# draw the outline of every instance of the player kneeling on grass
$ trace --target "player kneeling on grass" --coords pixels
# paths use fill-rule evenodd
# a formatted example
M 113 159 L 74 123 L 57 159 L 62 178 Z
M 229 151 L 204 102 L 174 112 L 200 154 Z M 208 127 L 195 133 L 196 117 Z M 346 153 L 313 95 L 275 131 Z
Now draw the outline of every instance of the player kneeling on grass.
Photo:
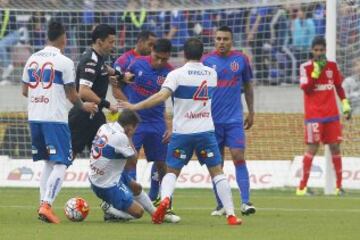
M 98 197 L 104 201 L 101 206 L 105 214 L 104 221 L 129 220 L 143 217 L 144 209 L 151 214 L 155 213 L 155 208 L 148 196 L 142 189 L 141 185 L 137 183 L 127 175 L 122 174 L 127 160 L 132 160 L 137 157 L 131 140 L 137 125 L 140 120 L 139 116 L 135 112 L 128 110 L 124 110 L 121 114 L 117 122 L 105 124 L 101 126 L 96 135 L 92 145 L 89 175 L 89 179 L 91 183 L 91 188 Z M 173 215 L 167 215 L 165 219 L 169 222 L 180 222 L 180 217 Z

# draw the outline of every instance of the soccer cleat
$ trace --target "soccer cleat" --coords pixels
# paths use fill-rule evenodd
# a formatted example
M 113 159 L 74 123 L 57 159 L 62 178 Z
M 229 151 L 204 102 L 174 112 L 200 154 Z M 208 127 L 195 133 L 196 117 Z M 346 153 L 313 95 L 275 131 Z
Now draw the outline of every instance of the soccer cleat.
M 238 218 L 234 215 L 230 215 L 227 217 L 227 221 L 228 225 L 240 225 L 242 224 L 242 220 Z
M 174 214 L 171 214 L 167 213 L 164 218 L 164 222 L 169 223 L 177 223 L 181 221 L 181 218 L 178 216 Z
M 39 216 L 39 219 L 45 222 L 53 223 L 56 224 L 60 223 L 60 219 L 54 214 L 51 207 L 48 203 L 44 202 L 45 203 L 42 203 L 40 207 L 38 212 Z
M 155 207 L 158 207 L 161 201 L 160 197 L 158 197 L 153 201 L 152 202 Z
M 167 210 L 169 207 L 170 203 L 170 199 L 171 198 L 167 197 L 166 198 L 162 200 L 156 210 L 152 215 L 152 222 L 155 224 L 161 224 L 164 220 Z
M 123 218 L 117 217 L 114 215 L 109 213 L 105 213 L 104 216 L 104 222 L 109 222 L 107 223 L 114 222 L 125 222 L 129 221 L 129 219 L 125 219 Z
M 100 204 L 100 207 L 103 211 L 106 215 L 108 209 L 109 209 L 111 205 L 104 201 Z
M 249 202 L 247 203 L 242 203 L 241 206 L 241 211 L 242 215 L 247 215 L 247 216 L 251 214 L 255 214 L 256 210 L 256 208 L 252 205 L 253 204 Z
M 306 187 L 303 189 L 297 188 L 296 193 L 297 196 L 310 196 L 314 195 L 314 192 L 310 189 Z
M 211 212 L 211 216 L 221 216 L 226 215 L 225 209 L 223 207 L 219 208 L 221 207 L 217 207 L 214 211 Z
M 344 196 L 346 193 L 344 189 L 342 188 L 336 188 L 336 194 L 335 192 L 336 196 Z

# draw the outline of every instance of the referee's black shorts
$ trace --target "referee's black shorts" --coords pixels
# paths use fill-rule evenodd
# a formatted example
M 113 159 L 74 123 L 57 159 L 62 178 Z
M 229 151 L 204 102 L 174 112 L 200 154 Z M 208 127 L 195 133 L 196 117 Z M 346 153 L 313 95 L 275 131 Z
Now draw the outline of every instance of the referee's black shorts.
M 69 125 L 71 133 L 72 145 L 72 149 L 75 156 L 83 151 L 86 145 L 90 151 L 92 142 L 98 130 L 102 125 L 106 123 L 106 118 L 103 112 L 99 111 L 91 118 L 89 113 L 82 111 L 73 107 L 70 111 L 68 119 L 69 121 Z

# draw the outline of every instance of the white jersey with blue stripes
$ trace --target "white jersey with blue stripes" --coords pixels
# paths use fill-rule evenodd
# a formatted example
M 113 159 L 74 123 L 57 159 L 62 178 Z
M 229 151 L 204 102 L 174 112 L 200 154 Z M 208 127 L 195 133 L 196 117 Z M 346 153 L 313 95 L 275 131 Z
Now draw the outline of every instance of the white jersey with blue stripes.
M 89 174 L 89 178 L 92 184 L 102 188 L 108 188 L 117 185 L 124 168 L 127 159 L 135 155 L 135 151 L 132 146 L 123 128 L 119 123 L 115 122 L 116 123 L 108 123 L 101 126 L 98 131 L 92 144 L 90 164 Z
M 186 134 L 199 133 L 203 132 L 214 131 L 214 126 L 211 111 L 211 99 L 217 84 L 217 74 L 215 70 L 206 66 L 199 62 L 188 62 L 183 66 L 169 73 L 162 87 L 171 90 L 173 94 L 174 113 L 173 124 L 173 133 Z
M 40 122 L 51 122 L 68 123 L 68 112 L 67 99 L 65 94 L 64 85 L 76 82 L 75 81 L 75 71 L 74 62 L 61 53 L 60 49 L 50 46 L 46 46 L 45 48 L 35 53 L 28 59 L 23 72 L 22 81 L 28 85 L 28 117 L 29 121 Z

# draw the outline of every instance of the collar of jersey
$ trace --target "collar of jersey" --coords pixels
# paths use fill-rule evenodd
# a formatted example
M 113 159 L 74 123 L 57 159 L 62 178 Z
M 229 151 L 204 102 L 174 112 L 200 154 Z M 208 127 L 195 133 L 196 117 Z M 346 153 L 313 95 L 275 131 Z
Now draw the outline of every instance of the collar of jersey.
M 60 53 L 61 52 L 60 49 L 53 46 L 51 46 L 47 45 L 46 47 L 45 45 L 45 49 L 50 50 L 55 52 L 59 52 Z
M 190 66 L 188 65 L 193 66 L 198 66 L 203 64 L 200 62 L 196 62 L 192 61 L 190 62 L 185 62 L 187 63 L 184 65 Z
M 124 132 L 124 128 L 117 122 L 113 122 L 115 123 L 111 124 L 111 129 L 112 127 L 115 131 L 120 132 Z

